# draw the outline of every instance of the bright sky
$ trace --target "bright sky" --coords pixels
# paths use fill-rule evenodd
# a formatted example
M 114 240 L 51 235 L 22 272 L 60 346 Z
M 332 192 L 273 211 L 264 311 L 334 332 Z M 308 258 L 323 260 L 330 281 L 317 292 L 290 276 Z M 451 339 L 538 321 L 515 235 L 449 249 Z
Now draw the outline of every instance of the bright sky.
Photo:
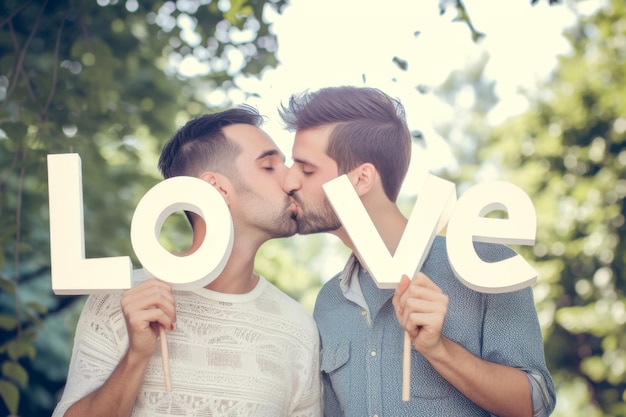
M 422 84 L 432 90 L 445 81 L 451 72 L 463 69 L 486 53 L 490 56 L 484 75 L 496 81 L 496 92 L 501 100 L 489 117 L 495 123 L 512 114 L 523 112 L 527 104 L 518 91 L 520 87 L 531 89 L 554 69 L 558 55 L 569 52 L 569 45 L 562 34 L 564 28 L 573 24 L 577 18 L 567 6 L 547 6 L 547 0 L 542 0 L 535 6 L 530 6 L 530 0 L 464 0 L 476 29 L 487 35 L 479 44 L 473 43 L 467 24 L 453 21 L 456 15 L 452 9 L 440 16 L 438 6 L 441 0 L 388 0 L 384 3 L 377 0 L 293 0 L 282 14 L 268 13 L 278 40 L 278 58 L 281 63 L 277 69 L 266 72 L 260 81 L 253 78 L 239 84 L 250 92 L 256 92 L 260 98 L 254 102 L 248 101 L 271 119 L 263 126 L 290 159 L 293 134 L 282 129 L 276 108 L 294 93 L 335 85 L 364 85 L 376 87 L 401 100 L 405 107 L 410 130 L 420 130 L 425 138 L 427 149 L 414 145 L 412 163 L 401 194 L 412 196 L 418 194 L 426 174 L 444 166 L 453 166 L 456 162 L 449 149 L 448 142 L 437 133 L 435 127 L 439 124 L 453 121 L 459 108 L 471 109 L 474 99 L 472 89 L 460 95 L 455 110 L 432 93 L 420 94 L 415 87 Z M 330 278 L 344 265 L 345 256 L 329 249 L 320 268 L 321 277 Z M 408 71 L 402 71 L 391 61 L 396 56 L 408 61 Z M 604 0 L 586 0 L 587 8 L 592 9 Z
M 414 196 L 418 193 L 426 174 L 442 167 L 454 167 L 456 163 L 446 140 L 437 133 L 436 126 L 448 123 L 455 124 L 462 138 L 463 124 L 455 121 L 459 111 L 471 111 L 475 98 L 471 88 L 464 88 L 453 107 L 439 99 L 431 92 L 421 95 L 415 87 L 422 84 L 431 91 L 444 82 L 453 71 L 462 70 L 481 59 L 486 54 L 490 55 L 483 75 L 495 82 L 499 103 L 488 117 L 494 125 L 508 116 L 525 111 L 527 103 L 518 89 L 534 90 L 538 82 L 545 80 L 558 62 L 558 56 L 570 52 L 570 47 L 562 32 L 577 21 L 576 13 L 586 15 L 604 4 L 607 0 L 580 0 L 575 2 L 576 12 L 569 6 L 574 0 L 563 0 L 566 5 L 548 6 L 548 0 L 541 0 L 533 7 L 530 0 L 463 0 L 475 28 L 487 36 L 478 44 L 473 42 L 467 24 L 454 21 L 456 11 L 450 6 L 444 15 L 439 15 L 439 4 L 451 0 L 388 0 L 384 3 L 378 0 L 293 0 L 281 15 L 269 10 L 266 16 L 278 40 L 277 56 L 281 64 L 275 69 L 266 71 L 260 79 L 237 77 L 237 84 L 248 93 L 256 93 L 260 98 L 230 97 L 235 104 L 246 102 L 257 107 L 270 120 L 263 126 L 290 160 L 293 134 L 283 129 L 277 111 L 281 102 L 286 102 L 293 93 L 339 85 L 364 85 L 376 87 L 401 100 L 406 109 L 409 129 L 421 131 L 425 139 L 426 149 L 414 144 L 412 163 L 402 191 L 403 195 Z M 345 257 L 329 252 L 321 271 L 322 277 L 330 277 L 344 265 Z M 395 56 L 408 62 L 408 71 L 401 71 L 392 61 Z M 231 64 L 235 72 L 240 64 L 234 55 Z M 216 89 L 216 104 L 225 98 Z M 189 70 L 194 71 L 197 63 L 190 62 Z
M 528 105 L 519 89 L 534 91 L 539 82 L 545 81 L 557 64 L 559 55 L 570 53 L 570 45 L 563 35 L 563 30 L 574 24 L 580 16 L 588 15 L 606 4 L 608 0 L 563 0 L 564 5 L 548 6 L 548 0 L 541 0 L 533 7 L 530 0 L 463 0 L 474 27 L 486 35 L 480 43 L 473 43 L 468 26 L 463 22 L 455 22 L 456 10 L 450 5 L 442 16 L 438 11 L 441 3 L 455 4 L 455 0 L 387 0 L 383 3 L 379 0 L 291 0 L 281 15 L 267 7 L 265 16 L 277 37 L 279 66 L 264 73 L 261 78 L 237 76 L 236 83 L 246 94 L 257 94 L 258 98 L 247 98 L 241 90 L 230 91 L 229 98 L 235 105 L 244 102 L 256 106 L 269 120 L 263 127 L 271 135 L 290 161 L 293 134 L 283 129 L 276 109 L 293 94 L 328 86 L 349 85 L 376 87 L 401 100 L 406 109 L 409 129 L 422 132 L 427 147 L 414 145 L 412 162 L 402 190 L 404 196 L 418 195 L 426 174 L 444 167 L 455 167 L 456 161 L 449 148 L 449 139 L 462 143 L 464 125 L 458 114 L 470 115 L 476 98 L 471 85 L 461 90 L 453 104 L 446 103 L 431 93 L 455 71 L 462 71 L 489 56 L 483 75 L 494 82 L 499 102 L 487 117 L 494 126 L 509 116 L 524 112 Z M 209 74 L 211 53 L 199 45 L 201 38 L 194 30 L 195 22 L 190 18 L 171 19 L 171 11 L 164 9 L 157 18 L 164 27 L 178 25 L 187 44 L 196 47 L 197 56 L 171 56 L 171 64 L 182 74 L 189 76 Z M 329 245 L 321 258 L 320 273 L 323 278 L 331 278 L 345 263 L 345 257 Z M 230 62 L 217 62 L 224 69 L 236 75 L 242 63 L 242 54 L 235 50 L 229 56 Z M 255 32 L 225 29 L 220 34 L 235 40 L 249 41 Z M 226 98 L 221 90 L 207 91 L 207 100 L 215 105 L 223 104 Z M 437 126 L 449 124 L 456 128 L 448 139 L 437 133 Z M 393 61 L 396 56 L 408 62 L 408 69 L 402 72 Z M 198 7 L 194 1 L 179 0 L 175 7 Z M 226 10 L 230 0 L 219 0 L 218 5 Z M 429 92 L 424 94 L 417 91 L 416 86 L 425 86 Z
M 466 24 L 453 21 L 456 13 L 452 7 L 443 15 L 439 14 L 439 0 L 389 0 L 384 3 L 374 0 L 294 0 L 281 14 L 267 13 L 278 39 L 279 68 L 264 73 L 261 82 L 251 79 L 241 83 L 247 90 L 256 92 L 261 96 L 254 104 L 271 120 L 264 126 L 290 159 L 292 134 L 282 128 L 276 108 L 293 93 L 334 85 L 366 85 L 376 87 L 400 99 L 405 106 L 410 130 L 420 130 L 425 135 L 428 155 L 419 147 L 415 145 L 413 163 L 402 193 L 415 195 L 426 172 L 455 163 L 445 140 L 436 133 L 434 126 L 454 118 L 453 109 L 432 94 L 419 94 L 415 88 L 419 84 L 433 89 L 442 83 L 452 71 L 462 69 L 488 51 L 490 56 L 485 72 L 486 76 L 496 81 L 497 93 L 501 101 L 490 117 L 496 123 L 505 116 L 525 110 L 526 102 L 518 92 L 519 87 L 530 88 L 547 76 L 557 63 L 557 56 L 570 50 L 568 44 L 562 35 L 563 29 L 575 22 L 574 12 L 567 6 L 547 6 L 547 0 L 542 0 L 535 6 L 530 6 L 530 0 L 464 0 L 475 28 L 487 35 L 480 44 L 473 43 Z M 469 88 L 468 93 L 460 95 L 456 107 L 470 107 L 475 99 Z M 396 56 L 408 61 L 408 71 L 401 71 L 391 60 Z M 594 9 L 602 0 L 587 0 L 587 8 Z

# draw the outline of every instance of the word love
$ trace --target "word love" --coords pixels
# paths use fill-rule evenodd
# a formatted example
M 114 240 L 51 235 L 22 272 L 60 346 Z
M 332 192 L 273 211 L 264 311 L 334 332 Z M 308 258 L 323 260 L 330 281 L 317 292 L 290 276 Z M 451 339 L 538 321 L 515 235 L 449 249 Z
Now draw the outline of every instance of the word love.
M 131 244 L 144 269 L 134 271 L 129 256 L 85 259 L 82 186 L 80 157 L 76 154 L 48 155 L 52 289 L 57 294 L 82 294 L 131 288 L 134 282 L 147 276 L 155 276 L 168 282 L 176 289 L 189 290 L 206 286 L 221 273 L 230 255 L 233 239 L 232 220 L 226 204 L 220 194 L 208 183 L 193 177 L 176 177 L 162 181 L 149 190 L 137 205 L 131 223 Z M 459 279 L 473 289 L 483 292 L 505 292 L 529 286 L 536 280 L 536 272 L 518 255 L 496 263 L 484 263 L 475 252 L 472 241 L 530 245 L 534 244 L 536 225 L 535 210 L 527 195 L 517 187 L 505 182 L 485 183 L 472 187 L 457 201 L 453 183 L 428 175 L 396 252 L 391 256 L 347 177 L 342 175 L 324 185 L 325 192 L 361 256 L 380 287 L 393 289 L 403 274 L 412 276 L 422 265 L 436 235 L 447 225 L 447 250 L 453 270 Z M 160 245 L 158 238 L 164 222 L 170 214 L 181 210 L 192 211 L 202 217 L 207 225 L 207 234 L 199 249 L 192 254 L 182 257 L 171 254 Z M 508 215 L 508 219 L 496 219 L 483 217 L 493 210 L 504 210 Z
M 228 207 L 219 192 L 206 182 L 192 177 L 176 177 L 158 183 L 145 194 L 136 207 L 131 224 L 131 244 L 144 269 L 134 271 L 129 256 L 85 259 L 82 181 L 80 157 L 76 154 L 48 155 L 48 173 L 52 288 L 55 294 L 88 294 L 103 291 L 130 289 L 136 281 L 152 276 L 168 281 L 175 289 L 190 290 L 206 286 L 220 274 L 229 258 L 233 242 L 233 224 Z M 173 213 L 181 210 L 191 211 L 201 216 L 207 224 L 207 238 L 210 231 L 210 239 L 205 238 L 198 250 L 187 256 L 182 257 L 172 254 L 161 246 L 158 239 L 163 223 Z
M 506 244 L 534 245 L 536 232 L 536 214 L 530 198 L 518 186 L 502 181 L 481 183 L 467 190 L 457 201 L 454 183 L 429 175 L 409 218 L 405 231 L 394 254 L 390 254 L 347 176 L 343 175 L 323 185 L 325 193 L 370 273 L 380 288 L 395 288 L 403 274 L 412 277 L 422 267 L 435 237 L 446 226 L 447 254 L 454 273 L 465 285 L 479 292 L 494 293 L 509 292 L 532 285 L 537 279 L 536 271 L 519 255 L 497 262 L 485 262 L 476 254 L 473 241 Z M 506 211 L 508 218 L 489 218 L 485 216 L 496 210 Z

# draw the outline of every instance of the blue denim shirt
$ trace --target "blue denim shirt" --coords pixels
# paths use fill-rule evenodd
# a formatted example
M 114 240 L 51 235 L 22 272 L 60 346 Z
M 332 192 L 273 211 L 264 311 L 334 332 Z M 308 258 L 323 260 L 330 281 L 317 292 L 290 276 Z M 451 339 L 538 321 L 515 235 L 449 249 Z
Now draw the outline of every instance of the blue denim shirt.
M 402 401 L 402 355 L 404 332 L 397 321 L 391 301 L 394 290 L 380 290 L 352 255 L 343 271 L 323 286 L 317 298 L 314 314 L 320 332 L 322 352 L 321 367 L 324 387 L 325 415 L 329 417 L 401 416 L 450 417 L 491 416 L 488 412 L 480 408 L 465 397 L 443 378 L 417 351 L 413 350 L 411 360 L 411 397 L 409 402 Z M 449 305 L 443 328 L 443 334 L 481 358 L 521 369 L 529 378 L 536 417 L 548 416 L 554 409 L 556 400 L 554 386 L 545 362 L 542 337 L 530 288 L 502 294 L 479 293 L 463 285 L 455 276 L 449 265 L 445 245 L 445 238 L 437 236 L 422 269 L 449 297 Z M 475 247 L 483 260 L 493 262 L 510 257 L 515 253 L 505 246 L 475 243 Z

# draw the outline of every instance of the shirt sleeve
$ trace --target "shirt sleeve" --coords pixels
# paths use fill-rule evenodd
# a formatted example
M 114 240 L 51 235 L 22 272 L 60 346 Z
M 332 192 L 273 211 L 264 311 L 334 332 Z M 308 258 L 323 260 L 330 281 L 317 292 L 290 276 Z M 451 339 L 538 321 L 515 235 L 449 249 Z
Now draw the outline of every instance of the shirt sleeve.
M 296 411 L 290 415 L 294 416 L 321 417 L 322 413 L 321 384 L 319 356 L 319 338 L 317 328 L 311 319 L 311 327 L 309 332 L 311 344 L 306 347 L 303 357 L 307 358 L 304 362 L 300 373 L 302 379 L 300 388 L 298 390 L 299 394 L 297 398 Z
M 550 399 L 550 392 L 542 376 L 539 374 L 533 372 L 525 371 L 526 374 L 529 380 L 531 389 L 533 406 L 533 417 L 548 417 L 553 409 L 555 405 L 554 401 Z
M 536 313 L 531 287 L 510 293 L 486 295 L 487 299 L 484 324 L 482 357 L 487 360 L 517 368 L 525 372 L 530 382 L 534 408 L 536 417 L 549 415 L 555 407 L 556 395 L 551 376 L 546 366 L 544 351 L 543 340 Z
M 554 410 L 556 402 L 556 394 L 552 379 L 545 361 L 543 338 L 537 315 L 532 288 L 528 287 L 516 291 L 497 294 L 484 294 L 484 304 L 483 339 L 481 357 L 487 360 L 517 368 L 525 372 L 529 379 L 533 396 L 533 407 L 536 416 L 549 415 Z M 479 244 L 475 243 L 475 247 L 481 258 L 487 262 L 496 262 L 516 254 L 513 250 L 503 245 Z
M 121 355 L 121 349 L 126 349 L 119 345 L 120 335 L 123 339 L 127 334 L 123 316 L 119 307 L 119 297 L 108 295 L 93 295 L 89 297 L 83 309 L 77 325 L 66 384 L 61 398 L 54 411 L 52 417 L 62 417 L 70 406 L 104 384 L 119 362 Z

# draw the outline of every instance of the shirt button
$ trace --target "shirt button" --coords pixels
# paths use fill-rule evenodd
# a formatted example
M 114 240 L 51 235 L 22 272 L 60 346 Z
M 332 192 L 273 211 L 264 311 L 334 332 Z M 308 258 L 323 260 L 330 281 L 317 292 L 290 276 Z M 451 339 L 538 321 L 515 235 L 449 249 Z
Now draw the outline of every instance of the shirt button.
M 377 416 L 379 415 L 375 414 L 371 417 L 379 417 Z
M 367 311 L 366 310 L 362 310 L 361 312 L 362 316 L 366 316 L 367 315 Z
M 376 356 L 376 351 L 371 351 L 371 355 L 372 357 Z

